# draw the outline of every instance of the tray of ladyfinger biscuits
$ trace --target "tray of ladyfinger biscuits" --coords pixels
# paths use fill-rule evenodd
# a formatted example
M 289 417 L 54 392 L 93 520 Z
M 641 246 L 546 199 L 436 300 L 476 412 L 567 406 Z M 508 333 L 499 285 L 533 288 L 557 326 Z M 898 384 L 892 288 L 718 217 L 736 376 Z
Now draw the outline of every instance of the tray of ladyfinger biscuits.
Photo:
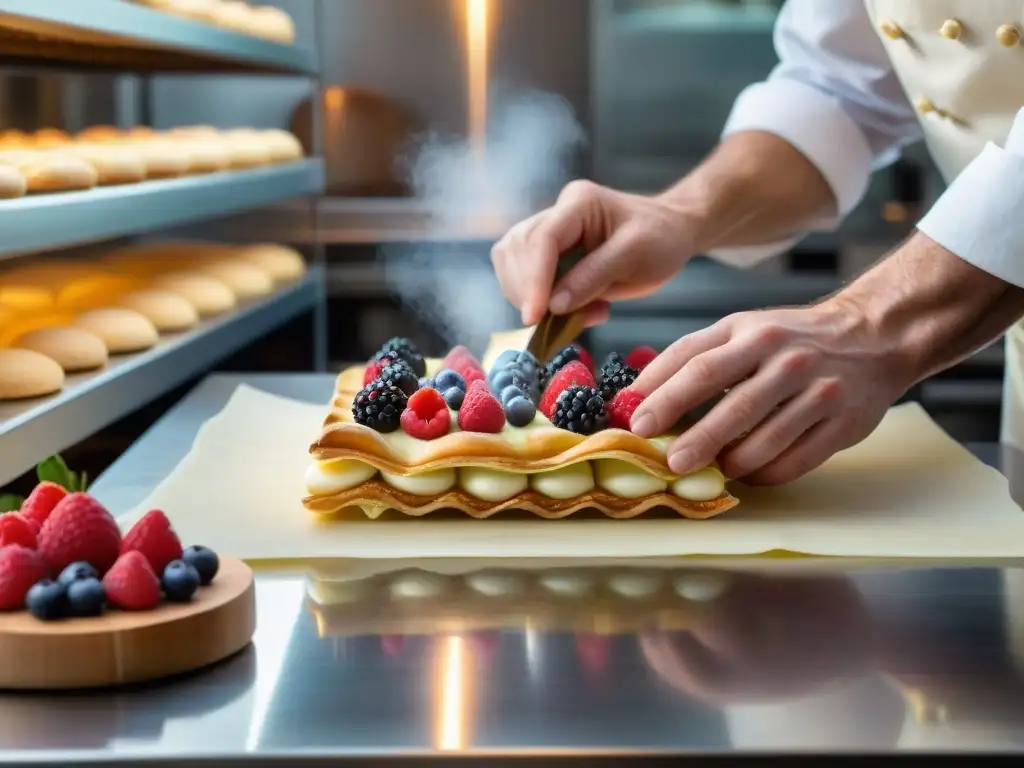
M 540 360 L 512 345 L 522 334 L 496 336 L 482 362 L 463 346 L 454 347 L 443 359 L 425 358 L 413 342 L 403 338 L 388 339 L 366 365 L 342 370 L 319 437 L 309 450 L 312 460 L 306 473 L 304 507 L 319 516 L 330 517 L 355 509 L 374 519 L 391 510 L 417 518 L 443 510 L 456 510 L 482 520 L 515 509 L 548 519 L 564 518 L 584 510 L 596 510 L 610 518 L 630 519 L 655 509 L 670 510 L 683 518 L 706 519 L 726 511 L 739 503 L 727 490 L 725 478 L 715 464 L 681 477 L 668 468 L 665 449 L 685 425 L 648 440 L 629 431 L 630 418 L 643 397 L 631 387 L 644 366 L 658 353 L 644 346 L 625 354 L 612 354 L 598 369 L 584 348 L 576 343 L 559 350 L 550 360 Z

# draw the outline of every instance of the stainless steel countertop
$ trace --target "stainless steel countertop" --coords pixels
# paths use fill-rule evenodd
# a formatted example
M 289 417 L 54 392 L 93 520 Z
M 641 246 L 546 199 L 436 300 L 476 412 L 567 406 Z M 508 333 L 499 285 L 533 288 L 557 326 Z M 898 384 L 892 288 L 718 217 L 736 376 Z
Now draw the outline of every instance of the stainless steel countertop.
M 775 751 L 1020 750 L 1024 735 L 1024 570 L 1012 568 L 900 568 L 879 565 L 847 570 L 833 563 L 781 560 L 750 569 L 695 573 L 679 561 L 651 565 L 594 563 L 575 569 L 574 576 L 591 579 L 593 591 L 588 599 L 557 597 L 542 585 L 537 564 L 509 563 L 528 597 L 481 597 L 461 575 L 373 574 L 370 562 L 345 585 L 334 584 L 335 605 L 316 608 L 307 598 L 307 581 L 298 574 L 260 574 L 257 581 L 258 627 L 252 648 L 219 666 L 184 679 L 115 692 L 0 696 L 0 761 L 189 762 L 300 758 L 355 764 L 381 757 L 528 756 L 668 755 L 685 752 Z M 325 402 L 332 376 L 211 376 L 96 482 L 95 493 L 118 512 L 141 500 L 187 450 L 200 423 L 219 409 L 239 380 L 281 394 Z M 660 581 L 658 595 L 637 600 L 614 592 L 643 583 L 639 575 Z M 397 596 L 415 578 L 442 591 L 437 597 L 414 600 Z M 976 453 L 998 465 L 998 446 L 976 446 Z M 707 584 L 712 575 L 724 591 L 714 600 Z M 454 564 L 435 563 L 430 570 L 448 573 Z

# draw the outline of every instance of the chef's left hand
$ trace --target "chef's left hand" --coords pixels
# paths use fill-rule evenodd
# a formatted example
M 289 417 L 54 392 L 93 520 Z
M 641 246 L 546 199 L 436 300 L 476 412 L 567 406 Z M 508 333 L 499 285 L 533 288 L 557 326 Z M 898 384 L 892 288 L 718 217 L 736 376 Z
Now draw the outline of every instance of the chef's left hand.
M 894 341 L 879 332 L 856 304 L 838 297 L 810 307 L 738 313 L 675 342 L 645 369 L 633 387 L 648 397 L 632 417 L 632 430 L 644 438 L 665 433 L 686 413 L 729 391 L 704 417 L 670 444 L 667 454 L 671 471 L 681 474 L 701 469 L 717 458 L 725 476 L 754 484 L 777 484 L 791 481 L 819 466 L 834 453 L 860 442 L 874 430 L 890 405 L 910 387 L 915 377 L 902 362 Z

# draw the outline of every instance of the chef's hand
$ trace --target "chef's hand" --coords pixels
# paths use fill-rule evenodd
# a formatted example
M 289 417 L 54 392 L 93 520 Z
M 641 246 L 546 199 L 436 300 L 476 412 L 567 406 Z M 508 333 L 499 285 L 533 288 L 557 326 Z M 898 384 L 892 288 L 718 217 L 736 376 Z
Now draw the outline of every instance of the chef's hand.
M 609 301 L 634 298 L 649 294 L 668 282 L 695 252 L 693 237 L 695 218 L 682 203 L 663 197 L 650 197 L 623 193 L 586 181 L 574 181 L 565 187 L 554 206 L 516 225 L 493 248 L 491 256 L 502 290 L 511 303 L 520 309 L 525 325 L 534 325 L 548 308 L 560 315 L 586 306 L 588 326 L 607 320 Z M 559 256 L 580 245 L 587 255 L 561 279 L 552 291 Z
M 734 315 L 674 343 L 645 369 L 633 387 L 647 396 L 632 418 L 632 430 L 644 438 L 665 433 L 685 414 L 729 390 L 709 412 L 670 444 L 667 454 L 671 470 L 682 474 L 702 468 L 717 457 L 726 476 L 755 484 L 776 484 L 790 481 L 819 466 L 834 453 L 858 443 L 874 430 L 890 405 L 912 385 L 915 377 L 901 361 L 896 338 L 888 336 L 866 319 L 864 308 L 839 296 L 813 307 L 745 312 Z

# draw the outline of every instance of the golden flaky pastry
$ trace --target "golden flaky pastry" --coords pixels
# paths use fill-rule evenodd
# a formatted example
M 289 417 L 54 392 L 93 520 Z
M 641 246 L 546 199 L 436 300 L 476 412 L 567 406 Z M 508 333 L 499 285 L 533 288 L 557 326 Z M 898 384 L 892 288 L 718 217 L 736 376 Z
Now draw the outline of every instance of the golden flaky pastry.
M 306 508 L 324 516 L 357 506 L 372 519 L 391 509 L 416 517 L 440 510 L 459 510 L 475 518 L 486 518 L 507 510 L 523 510 L 548 519 L 562 518 L 584 509 L 597 510 L 614 519 L 633 518 L 655 508 L 668 509 L 687 518 L 708 519 L 733 507 L 739 502 L 725 490 L 724 478 L 714 465 L 681 479 L 667 465 L 666 450 L 674 435 L 645 439 L 623 429 L 607 428 L 587 436 L 555 427 L 540 413 L 525 427 L 504 426 L 500 433 L 463 432 L 454 413 L 449 433 L 432 440 L 418 439 L 400 429 L 386 434 L 355 422 L 352 412 L 353 397 L 362 387 L 363 367 L 352 367 L 338 375 L 335 394 L 318 440 L 309 448 L 314 464 L 307 479 Z M 440 360 L 428 360 L 428 376 L 438 372 Z M 620 483 L 606 482 L 613 464 Z M 486 470 L 488 479 L 480 481 L 480 470 Z M 484 359 L 497 356 L 490 349 Z M 338 480 L 343 474 L 353 482 Z

